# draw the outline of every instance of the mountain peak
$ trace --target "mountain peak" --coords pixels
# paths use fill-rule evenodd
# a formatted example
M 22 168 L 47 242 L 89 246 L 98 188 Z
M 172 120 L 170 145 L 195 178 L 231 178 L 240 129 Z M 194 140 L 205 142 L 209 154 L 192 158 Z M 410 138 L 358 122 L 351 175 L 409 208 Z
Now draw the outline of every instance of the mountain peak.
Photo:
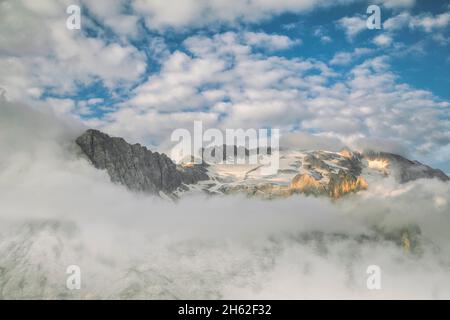
M 207 178 L 202 169 L 197 167 L 185 169 L 178 168 L 172 160 L 164 154 L 160 154 L 149 150 L 145 147 L 138 144 L 129 144 L 122 138 L 112 137 L 97 130 L 90 129 L 76 139 L 76 142 L 94 166 L 98 169 L 106 169 L 110 177 L 112 182 L 123 184 L 133 191 L 139 191 L 156 194 L 160 192 L 167 194 L 171 194 L 185 183 L 191 184 Z
M 191 163 L 177 166 L 167 155 L 154 152 L 139 144 L 129 144 L 122 138 L 112 137 L 95 129 L 90 129 L 75 140 L 81 149 L 95 167 L 107 170 L 112 182 L 123 184 L 134 191 L 173 196 L 181 196 L 188 191 L 202 191 L 211 194 L 225 194 L 238 192 L 250 195 L 261 195 L 268 198 L 291 195 L 297 193 L 325 196 L 336 199 L 348 194 L 366 190 L 372 182 L 388 176 L 394 177 L 400 184 L 423 178 L 435 178 L 445 181 L 450 180 L 441 170 L 431 168 L 417 161 L 412 161 L 396 154 L 381 152 L 370 152 L 358 153 L 345 148 L 339 152 L 323 151 L 310 151 L 280 150 L 279 168 L 276 174 L 268 175 L 262 173 L 263 164 L 239 164 L 207 163 L 197 164 Z M 227 159 L 229 149 L 232 156 L 238 156 L 237 147 L 223 145 L 203 152 L 218 152 Z M 248 150 L 244 149 L 244 155 L 248 156 Z

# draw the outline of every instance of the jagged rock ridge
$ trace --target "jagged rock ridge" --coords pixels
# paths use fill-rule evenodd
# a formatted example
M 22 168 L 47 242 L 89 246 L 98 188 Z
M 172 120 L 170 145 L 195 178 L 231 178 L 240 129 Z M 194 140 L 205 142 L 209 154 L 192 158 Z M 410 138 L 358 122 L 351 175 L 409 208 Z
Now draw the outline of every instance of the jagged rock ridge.
M 101 131 L 89 129 L 75 141 L 97 169 L 106 169 L 112 181 L 123 184 L 133 191 L 139 191 L 157 194 L 161 191 L 167 194 L 171 194 L 184 184 L 191 184 L 209 178 L 205 171 L 204 166 L 192 166 L 187 168 L 177 167 L 175 163 L 163 153 L 153 152 L 144 147 L 139 144 L 129 144 L 123 138 L 111 137 Z

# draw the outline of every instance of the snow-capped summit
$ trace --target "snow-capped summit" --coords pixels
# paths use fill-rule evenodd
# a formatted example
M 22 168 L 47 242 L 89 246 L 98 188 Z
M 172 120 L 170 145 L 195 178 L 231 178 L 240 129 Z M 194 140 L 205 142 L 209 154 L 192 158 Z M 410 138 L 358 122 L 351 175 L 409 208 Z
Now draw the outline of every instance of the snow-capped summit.
M 387 177 L 391 177 L 402 183 L 422 178 L 430 179 L 435 178 L 445 181 L 450 180 L 441 170 L 431 168 L 417 161 L 412 161 L 396 154 L 370 151 L 361 153 L 346 148 L 338 152 L 319 150 L 305 150 L 283 149 L 273 155 L 270 149 L 263 153 L 256 149 L 258 163 L 249 161 L 252 152 L 244 148 L 243 152 L 238 152 L 239 148 L 235 146 L 223 146 L 202 150 L 211 154 L 218 154 L 223 161 L 205 161 L 200 164 L 188 162 L 177 165 L 164 154 L 153 153 L 140 145 L 132 145 L 120 138 L 113 138 L 96 130 L 89 130 L 75 141 L 97 169 L 106 169 L 112 181 L 123 184 L 132 190 L 181 197 L 192 192 L 205 192 L 212 194 L 243 193 L 250 196 L 261 196 L 265 198 L 286 197 L 299 193 L 330 197 L 336 199 L 348 194 L 366 190 L 373 182 Z M 269 174 L 265 168 L 264 157 L 273 157 L 277 157 L 278 169 Z

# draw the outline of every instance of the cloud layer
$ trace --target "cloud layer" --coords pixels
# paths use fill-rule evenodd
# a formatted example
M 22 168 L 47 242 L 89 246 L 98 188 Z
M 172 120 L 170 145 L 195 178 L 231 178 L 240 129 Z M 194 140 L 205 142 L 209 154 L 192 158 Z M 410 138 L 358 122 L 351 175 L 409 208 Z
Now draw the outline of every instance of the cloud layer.
M 132 194 L 123 187 L 111 184 L 105 172 L 95 170 L 77 151 L 71 140 L 78 128 L 68 131 L 53 117 L 3 100 L 0 106 L 2 125 L 0 148 L 9 152 L 2 153 L 0 172 L 0 265 L 3 271 L 0 286 L 3 298 L 277 298 L 446 298 L 450 297 L 448 229 L 450 185 L 442 182 L 424 180 L 400 186 L 390 179 L 371 187 L 368 192 L 333 204 L 327 199 L 307 198 L 300 196 L 280 201 L 260 201 L 237 197 L 219 198 L 191 197 L 173 204 L 150 196 Z M 397 235 L 403 229 L 414 231 L 418 225 L 421 233 L 416 235 L 419 244 L 414 254 L 407 254 L 388 234 Z M 82 291 L 70 291 L 65 288 L 67 265 L 78 264 L 82 271 Z M 367 266 L 380 265 L 382 272 L 382 291 L 371 291 L 366 288 Z

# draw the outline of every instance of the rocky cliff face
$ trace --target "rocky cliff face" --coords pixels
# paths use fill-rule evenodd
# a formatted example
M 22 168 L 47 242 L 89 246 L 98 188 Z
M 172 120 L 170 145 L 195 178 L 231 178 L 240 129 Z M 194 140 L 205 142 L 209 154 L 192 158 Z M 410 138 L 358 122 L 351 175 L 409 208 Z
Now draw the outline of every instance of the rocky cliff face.
M 319 195 L 327 195 L 335 200 L 347 194 L 357 192 L 368 188 L 368 184 L 362 176 L 355 176 L 342 170 L 337 174 L 331 174 L 331 176 L 327 183 L 323 181 L 317 180 L 309 174 L 299 174 L 293 178 L 290 187 L 294 192 L 298 192 L 306 194 Z
M 323 195 L 327 193 L 326 186 L 322 184 L 312 176 L 306 173 L 304 174 L 299 174 L 294 177 L 291 183 L 290 188 L 295 191 L 307 194 L 319 195 Z
M 122 138 L 111 137 L 97 130 L 87 130 L 84 134 L 77 138 L 76 142 L 95 167 L 99 169 L 106 169 L 110 177 L 112 182 L 123 184 L 132 190 L 157 194 L 161 191 L 166 194 L 170 194 L 185 184 L 195 183 L 209 178 L 203 166 L 194 166 L 190 168 L 179 168 L 164 154 L 152 152 L 145 147 L 138 144 L 129 144 Z
M 347 149 L 337 153 L 332 153 L 316 152 L 308 154 L 302 159 L 304 163 L 302 167 L 306 172 L 296 175 L 292 180 L 290 186 L 293 191 L 306 194 L 319 195 L 326 195 L 334 199 L 337 199 L 347 194 L 357 192 L 368 188 L 368 184 L 364 177 L 360 175 L 363 167 L 361 155 L 354 153 Z
M 339 198 L 349 193 L 356 192 L 367 189 L 368 185 L 367 181 L 361 176 L 357 176 L 357 177 L 342 170 L 336 175 L 332 175 L 328 184 L 328 188 L 329 196 L 335 199 Z

